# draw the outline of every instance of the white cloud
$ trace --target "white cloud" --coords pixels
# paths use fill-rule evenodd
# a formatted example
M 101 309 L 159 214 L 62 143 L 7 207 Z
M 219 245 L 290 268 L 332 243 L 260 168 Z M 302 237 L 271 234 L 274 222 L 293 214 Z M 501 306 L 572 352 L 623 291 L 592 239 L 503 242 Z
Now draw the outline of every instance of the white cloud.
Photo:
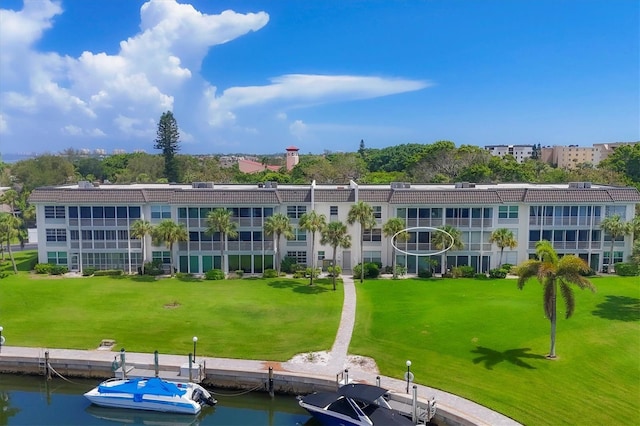
M 306 135 L 307 131 L 307 125 L 301 120 L 296 120 L 289 126 L 289 130 L 291 134 L 297 138 L 298 140 L 302 140 L 305 135 Z
M 296 107 L 333 102 L 373 98 L 423 89 L 432 84 L 425 81 L 376 77 L 344 75 L 313 75 L 291 74 L 271 79 L 271 85 L 259 86 L 233 87 L 225 90 L 221 96 L 215 97 L 215 91 L 209 94 L 212 98 L 209 106 L 210 120 L 211 125 L 220 125 L 228 121 L 224 118 L 230 111 L 240 108 L 260 105 L 268 103 L 285 102 L 291 107 Z
M 10 125 L 13 134 L 21 134 L 29 144 L 47 144 L 37 147 L 29 145 L 34 150 L 56 149 L 69 146 L 65 138 L 71 137 L 108 138 L 113 143 L 135 141 L 134 148 L 150 145 L 155 137 L 158 116 L 164 111 L 173 110 L 179 122 L 183 141 L 190 144 L 220 142 L 232 138 L 234 144 L 242 144 L 243 135 L 265 136 L 268 126 L 276 126 L 282 131 L 282 123 L 288 120 L 287 111 L 293 108 L 385 96 L 423 89 L 429 86 L 429 81 L 352 75 L 317 75 L 289 74 L 273 78 L 268 84 L 260 86 L 232 87 L 220 90 L 200 74 L 201 64 L 212 47 L 229 42 L 247 33 L 258 31 L 270 21 L 266 12 L 240 13 L 228 10 L 218 14 L 202 13 L 189 4 L 181 4 L 174 0 L 149 0 L 140 7 L 140 31 L 123 40 L 112 40 L 117 52 L 113 54 L 88 50 L 75 57 L 37 50 L 38 43 L 55 23 L 54 18 L 64 12 L 60 2 L 49 0 L 27 0 L 20 11 L 0 10 L 0 132 L 7 132 Z M 310 135 L 308 125 L 299 119 L 289 125 L 290 134 L 299 139 Z M 227 131 L 216 133 L 211 131 L 210 127 Z

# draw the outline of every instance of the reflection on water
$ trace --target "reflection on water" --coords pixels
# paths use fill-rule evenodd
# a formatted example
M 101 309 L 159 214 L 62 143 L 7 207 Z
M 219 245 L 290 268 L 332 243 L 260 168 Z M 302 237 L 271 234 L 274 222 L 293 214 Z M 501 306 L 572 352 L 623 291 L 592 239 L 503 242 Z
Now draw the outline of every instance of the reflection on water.
M 316 424 L 298 404 L 294 396 L 277 395 L 272 399 L 268 394 L 255 392 L 240 396 L 225 396 L 218 393 L 215 396 L 219 403 L 214 407 L 204 407 L 198 416 L 138 411 L 133 410 L 105 408 L 92 405 L 82 394 L 96 386 L 100 380 L 73 379 L 73 384 L 56 378 L 48 383 L 43 377 L 0 374 L 0 425 L 113 425 L 198 426 L 254 425 L 259 426 L 300 425 L 311 426 Z

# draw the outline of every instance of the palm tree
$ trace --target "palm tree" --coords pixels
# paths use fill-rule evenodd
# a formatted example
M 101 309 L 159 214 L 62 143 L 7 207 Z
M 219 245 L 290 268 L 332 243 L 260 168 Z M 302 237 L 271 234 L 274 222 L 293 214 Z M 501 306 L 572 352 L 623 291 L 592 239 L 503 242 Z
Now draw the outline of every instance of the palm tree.
M 437 228 L 445 232 L 435 232 L 431 237 L 431 241 L 434 247 L 441 251 L 449 246 L 449 250 L 461 250 L 464 248 L 464 244 L 461 239 L 461 232 L 456 228 L 450 225 L 445 225 Z M 447 258 L 446 251 L 443 255 L 443 262 L 444 272 L 447 273 Z
M 221 269 L 226 275 L 225 264 L 226 266 L 224 250 L 228 237 L 234 238 L 238 235 L 237 228 L 237 223 L 232 218 L 232 211 L 227 209 L 218 208 L 208 213 L 206 220 L 207 227 L 205 231 L 206 234 L 211 235 L 215 234 L 216 232 L 220 233 L 220 241 Z
M 335 271 L 332 273 L 333 281 L 333 290 L 336 291 L 336 275 L 337 277 L 336 267 L 337 247 L 346 248 L 351 247 L 351 237 L 348 233 L 347 226 L 341 222 L 337 221 L 335 222 L 330 222 L 322 231 L 321 245 L 329 245 L 333 248 L 332 265 Z
M 165 219 L 158 224 L 153 230 L 153 234 L 155 241 L 165 243 L 170 253 L 170 257 L 171 269 L 170 273 L 173 278 L 175 268 L 174 265 L 174 261 L 173 248 L 175 243 L 188 240 L 188 233 L 184 224 L 178 224 L 169 219 Z
M 0 204 L 5 204 L 9 206 L 13 216 L 16 216 L 16 205 L 20 198 L 18 192 L 13 189 L 9 189 L 3 193 L 0 197 Z
M 500 252 L 499 267 L 502 266 L 503 252 L 506 247 L 513 249 L 517 246 L 517 241 L 512 231 L 506 228 L 500 228 L 493 231 L 490 236 L 489 240 L 490 244 L 495 242 L 498 248 L 500 248 Z
M 608 268 L 607 270 L 608 274 L 613 272 L 614 259 L 614 247 L 615 241 L 618 237 L 622 237 L 631 233 L 632 229 L 631 225 L 623 221 L 620 215 L 616 214 L 611 216 L 608 216 L 601 221 L 600 228 L 610 235 L 611 240 L 611 244 Z
M 134 238 L 141 239 L 142 247 L 142 273 L 144 276 L 144 266 L 146 262 L 146 236 L 152 234 L 154 229 L 153 225 L 148 221 L 139 219 L 131 224 L 130 235 Z
M 327 224 L 325 215 L 317 213 L 313 210 L 304 214 L 300 217 L 299 224 L 300 228 L 310 232 L 312 236 L 312 272 L 310 276 L 310 285 L 313 286 L 313 279 L 315 272 L 316 263 L 315 248 L 316 233 L 322 231 Z
M 362 201 L 359 201 L 351 207 L 348 213 L 347 222 L 351 225 L 357 222 L 360 224 L 360 246 L 361 270 L 360 284 L 363 282 L 365 266 L 364 268 L 363 244 L 364 234 L 366 229 L 372 229 L 376 224 L 375 217 L 373 211 L 373 207 L 367 203 Z
M 570 284 L 576 285 L 582 289 L 586 288 L 595 291 L 593 284 L 581 274 L 589 272 L 589 267 L 585 261 L 574 255 L 566 255 L 559 259 L 550 241 L 542 240 L 536 243 L 536 252 L 538 259 L 532 259 L 525 262 L 518 267 L 518 288 L 522 289 L 529 278 L 536 276 L 543 286 L 544 300 L 543 300 L 545 315 L 551 322 L 551 345 L 548 357 L 555 358 L 556 318 L 556 301 L 559 287 L 560 293 L 565 302 L 566 313 L 564 318 L 568 318 L 573 314 L 575 306 L 575 298 Z
M 397 218 L 391 218 L 383 225 L 382 230 L 385 237 L 390 238 L 397 234 L 396 239 L 398 241 L 408 241 L 409 235 L 406 231 L 402 232 L 405 228 L 405 224 L 404 220 Z M 396 259 L 395 250 L 391 250 L 392 252 L 392 264 L 393 278 L 396 279 L 397 277 L 396 264 Z M 388 243 L 391 247 L 391 238 Z
M 0 237 L 2 240 L 0 243 L 6 242 L 7 250 L 9 254 L 10 259 L 12 263 L 14 272 L 16 274 L 18 273 L 17 266 L 14 259 L 11 247 L 11 240 L 18 236 L 22 223 L 21 219 L 8 213 L 0 213 Z
M 283 235 L 287 238 L 293 238 L 293 229 L 288 216 L 282 213 L 277 213 L 265 219 L 264 226 L 264 233 L 267 235 L 273 235 L 275 240 L 276 264 L 277 275 L 280 276 L 281 263 L 280 258 L 280 240 Z

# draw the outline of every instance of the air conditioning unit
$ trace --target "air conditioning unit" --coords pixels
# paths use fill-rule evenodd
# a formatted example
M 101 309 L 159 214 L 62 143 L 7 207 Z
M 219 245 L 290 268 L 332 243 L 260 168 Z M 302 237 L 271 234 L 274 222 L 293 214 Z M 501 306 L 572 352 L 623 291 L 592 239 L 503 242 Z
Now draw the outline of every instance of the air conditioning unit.
M 79 181 L 78 184 L 78 188 L 81 189 L 85 189 L 94 188 L 94 186 L 91 182 L 87 181 Z
M 274 189 L 278 187 L 278 182 L 272 181 L 268 181 L 270 182 L 266 182 L 264 186 L 266 188 L 270 188 Z
M 210 189 L 214 188 L 214 182 L 193 182 L 192 184 L 192 188 L 197 189 L 211 188 Z

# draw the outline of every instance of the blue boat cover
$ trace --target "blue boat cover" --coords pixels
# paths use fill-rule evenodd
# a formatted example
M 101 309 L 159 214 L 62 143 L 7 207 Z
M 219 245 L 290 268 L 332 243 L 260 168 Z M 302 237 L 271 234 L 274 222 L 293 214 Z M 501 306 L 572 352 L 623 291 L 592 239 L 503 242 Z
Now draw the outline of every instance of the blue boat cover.
M 181 396 L 185 394 L 187 390 L 180 389 L 174 383 L 166 382 L 158 378 L 152 378 L 148 379 L 133 379 L 129 380 L 124 383 L 114 386 L 108 386 L 100 385 L 98 391 L 101 393 L 128 393 L 136 395 L 148 395 L 171 396 Z

